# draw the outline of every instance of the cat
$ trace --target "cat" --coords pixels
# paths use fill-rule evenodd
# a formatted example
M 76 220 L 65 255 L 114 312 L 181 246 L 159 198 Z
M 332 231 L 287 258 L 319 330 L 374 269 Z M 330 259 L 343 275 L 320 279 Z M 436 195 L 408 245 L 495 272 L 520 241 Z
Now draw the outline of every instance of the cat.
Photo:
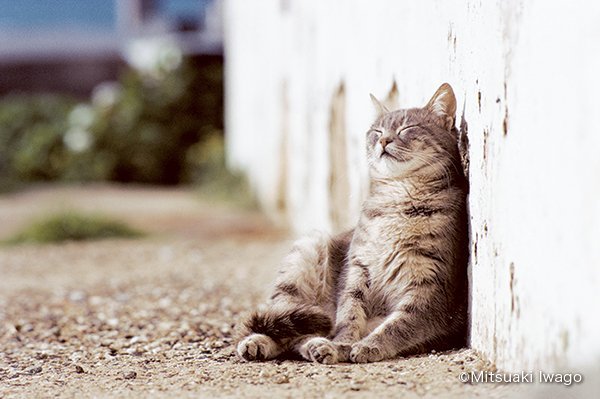
M 363 204 L 358 224 L 354 229 L 331 237 L 318 233 L 297 241 L 278 274 L 274 290 L 264 310 L 254 312 L 238 326 L 237 354 L 247 361 L 272 359 L 286 352 L 294 352 L 307 360 L 325 364 L 350 361 L 355 363 L 374 362 L 395 357 L 453 348 L 465 345 L 467 330 L 467 289 L 468 225 L 466 205 L 468 185 L 458 148 L 458 133 L 455 127 L 456 99 L 450 84 L 443 83 L 424 107 L 390 111 L 372 96 L 379 115 L 366 134 L 367 154 L 370 178 L 370 192 Z

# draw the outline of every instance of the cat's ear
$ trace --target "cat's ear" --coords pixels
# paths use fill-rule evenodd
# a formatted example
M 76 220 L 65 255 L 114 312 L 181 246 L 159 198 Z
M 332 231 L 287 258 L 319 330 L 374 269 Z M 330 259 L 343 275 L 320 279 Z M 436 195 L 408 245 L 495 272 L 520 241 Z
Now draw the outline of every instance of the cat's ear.
M 373 104 L 375 108 L 377 114 L 377 118 L 384 114 L 389 112 L 389 111 L 385 105 L 380 101 L 372 94 L 370 94 L 370 97 Z
M 451 130 L 454 125 L 457 104 L 456 103 L 456 98 L 452 88 L 448 83 L 443 83 L 438 89 L 429 101 L 426 106 L 427 109 L 442 119 L 445 130 Z
M 383 103 L 384 103 L 385 107 L 390 110 L 396 110 L 400 108 L 399 103 L 399 93 L 396 81 L 394 80 L 391 88 L 386 98 Z

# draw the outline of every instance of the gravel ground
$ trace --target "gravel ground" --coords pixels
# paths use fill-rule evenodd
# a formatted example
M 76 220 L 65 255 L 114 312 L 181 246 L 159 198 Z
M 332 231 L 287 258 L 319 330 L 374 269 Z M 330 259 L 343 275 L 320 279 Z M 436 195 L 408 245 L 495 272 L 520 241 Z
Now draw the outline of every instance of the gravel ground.
M 60 208 L 74 208 L 111 213 L 155 234 L 141 240 L 111 240 L 88 243 L 24 246 L 1 249 L 0 262 L 0 397 L 264 397 L 279 396 L 299 398 L 328 397 L 485 397 L 510 397 L 517 393 L 515 386 L 484 384 L 463 384 L 457 380 L 461 371 L 492 370 L 493 366 L 468 349 L 363 365 L 346 364 L 327 366 L 291 360 L 250 363 L 242 362 L 235 356 L 232 345 L 232 328 L 239 315 L 259 303 L 266 293 L 278 262 L 289 246 L 289 238 L 273 228 L 257 214 L 229 207 L 205 204 L 188 191 L 102 186 L 82 188 L 41 188 L 0 198 L 0 239 L 6 237 L 35 215 Z

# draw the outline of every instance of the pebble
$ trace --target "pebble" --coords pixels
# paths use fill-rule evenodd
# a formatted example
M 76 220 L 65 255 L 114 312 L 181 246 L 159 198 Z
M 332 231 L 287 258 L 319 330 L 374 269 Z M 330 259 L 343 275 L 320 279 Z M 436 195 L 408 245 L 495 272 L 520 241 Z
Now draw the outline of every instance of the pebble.
M 264 378 L 273 376 L 273 371 L 268 369 L 264 369 L 260 371 L 259 376 L 260 377 Z
M 82 302 L 85 300 L 86 296 L 86 294 L 82 291 L 74 291 L 70 293 L 68 297 L 70 301 L 75 302 Z
M 119 323 L 119 320 L 115 318 L 112 318 L 107 320 L 107 324 L 112 327 L 117 327 Z
M 134 371 L 123 372 L 123 378 L 126 379 L 135 379 L 137 377 L 137 373 Z
M 289 379 L 287 375 L 283 374 L 276 376 L 273 381 L 274 383 L 279 384 L 285 384 L 289 383 Z
M 36 366 L 38 367 L 33 367 L 27 370 L 27 373 L 31 375 L 33 375 L 41 373 L 43 370 L 44 369 L 40 366 Z
M 362 383 L 358 381 L 354 380 L 353 379 L 350 383 L 350 390 L 355 391 L 360 391 L 363 387 Z
M 132 345 L 137 343 L 143 340 L 142 339 L 140 336 L 133 336 L 130 340 L 129 344 L 133 344 Z
M 78 365 L 76 365 L 75 368 L 76 373 L 80 374 L 85 373 L 85 371 L 82 366 Z
M 126 353 L 132 356 L 143 356 L 144 352 L 138 348 L 128 348 L 126 351 Z

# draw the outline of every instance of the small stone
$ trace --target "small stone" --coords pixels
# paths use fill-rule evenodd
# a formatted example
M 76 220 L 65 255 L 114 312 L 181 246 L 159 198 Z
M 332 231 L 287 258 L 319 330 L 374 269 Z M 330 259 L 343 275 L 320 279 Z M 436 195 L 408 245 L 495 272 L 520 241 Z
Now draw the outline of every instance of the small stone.
M 259 377 L 266 378 L 270 377 L 275 373 L 271 372 L 273 371 L 268 369 L 264 369 L 260 371 L 259 376 Z
M 170 307 L 172 304 L 172 302 L 170 298 L 163 298 L 159 300 L 158 303 L 159 308 L 163 308 L 164 309 Z
M 131 344 L 132 345 L 142 341 L 142 338 L 139 336 L 135 336 L 131 337 L 129 344 Z
M 289 383 L 289 379 L 287 375 L 283 374 L 281 375 L 279 375 L 274 378 L 274 383 L 279 384 L 285 384 Z
M 123 378 L 126 379 L 135 379 L 137 377 L 137 373 L 134 371 L 130 371 L 128 372 L 124 372 L 123 374 Z
M 350 383 L 350 390 L 355 391 L 360 391 L 362 388 L 362 384 L 354 380 L 353 379 Z
M 76 373 L 80 374 L 85 373 L 85 371 L 82 366 L 78 365 L 75 365 L 75 369 Z
M 141 356 L 144 354 L 143 351 L 138 348 L 128 348 L 126 351 L 129 355 L 134 356 Z
M 97 296 L 93 296 L 89 298 L 89 302 L 92 306 L 96 306 L 101 304 L 103 301 L 103 299 L 101 297 Z
M 86 295 L 84 292 L 80 291 L 72 291 L 74 292 L 70 292 L 68 296 L 69 300 L 73 302 L 81 302 L 85 300 L 86 299 Z
M 38 367 L 33 367 L 28 370 L 27 371 L 28 374 L 33 375 L 41 373 L 43 369 L 42 368 L 41 366 L 36 366 Z
M 119 322 L 120 321 L 116 318 L 109 318 L 106 323 L 113 328 L 118 326 Z

